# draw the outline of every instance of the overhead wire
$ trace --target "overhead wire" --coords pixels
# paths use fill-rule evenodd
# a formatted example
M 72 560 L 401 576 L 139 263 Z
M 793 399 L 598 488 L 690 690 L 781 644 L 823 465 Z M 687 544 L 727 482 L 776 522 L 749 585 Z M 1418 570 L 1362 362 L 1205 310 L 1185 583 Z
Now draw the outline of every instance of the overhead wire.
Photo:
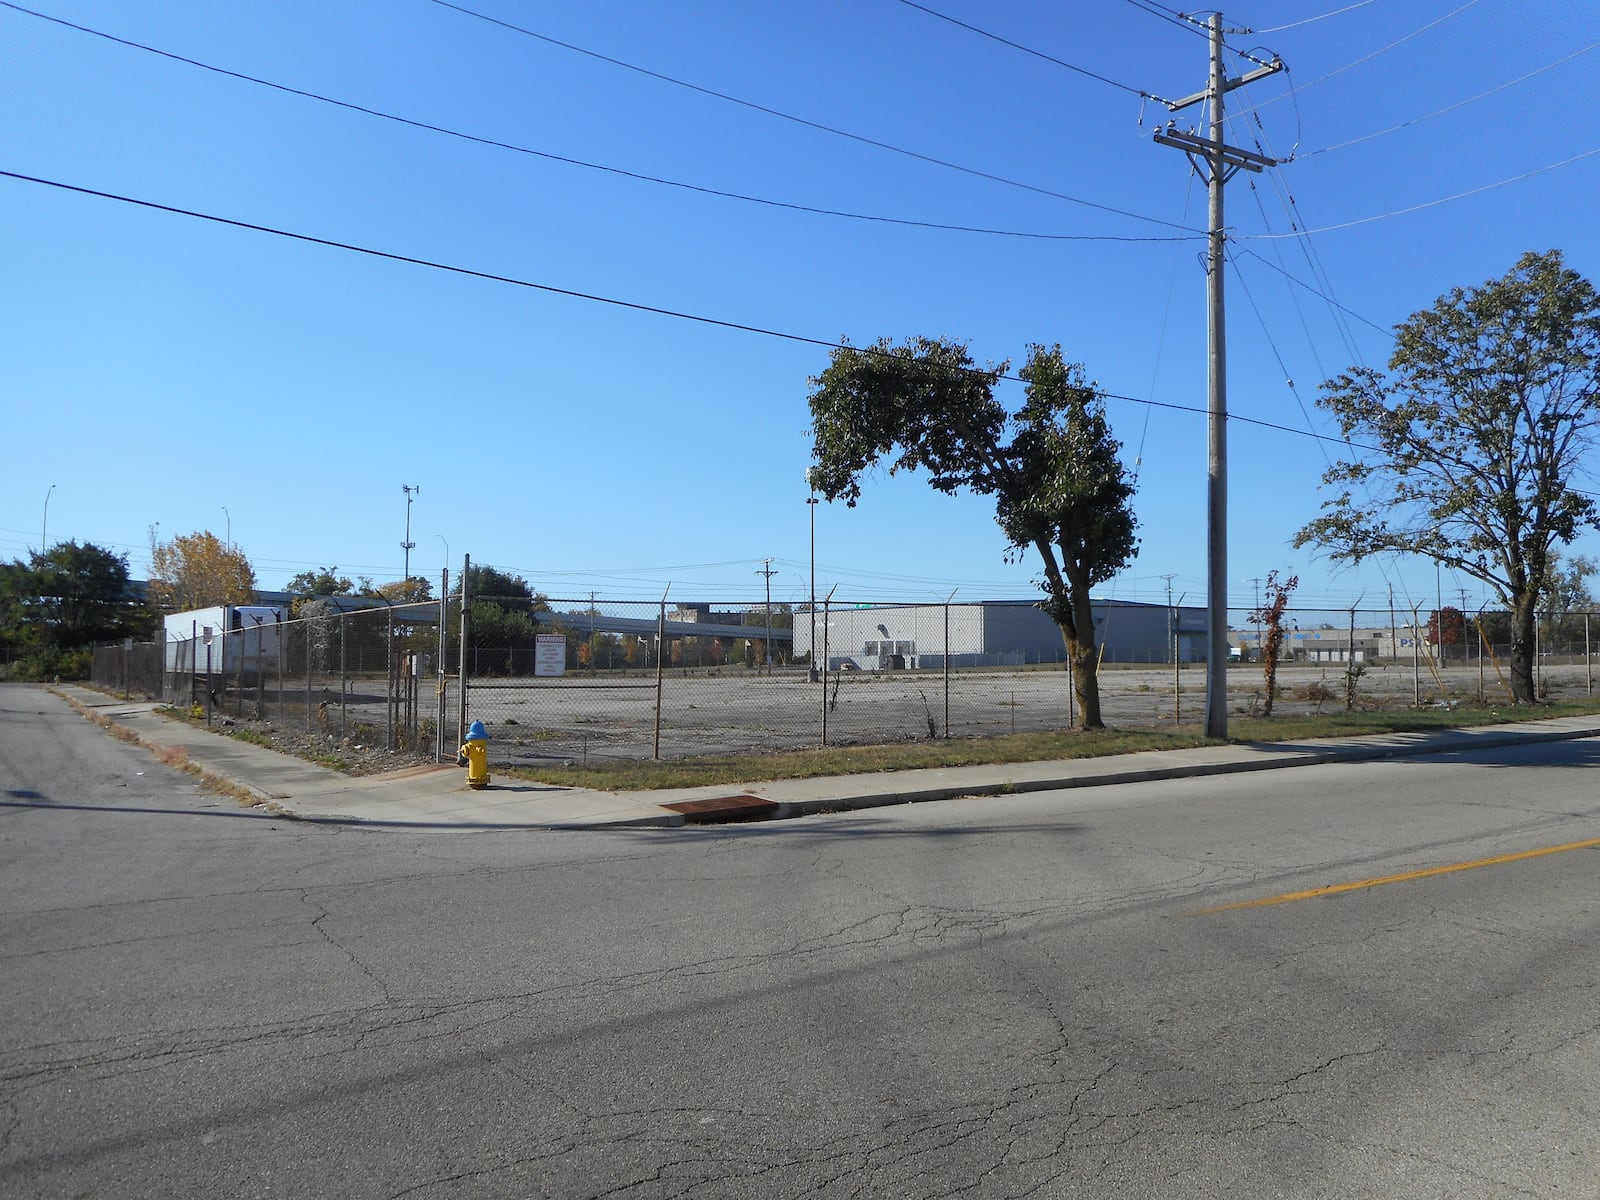
M 1254 32 L 1264 35 L 1285 31 L 1324 20 L 1366 7 L 1377 0 L 1356 0 L 1358 1 L 1332 11 L 1266 29 L 1255 30 Z
M 1181 261 L 1181 251 L 1174 254 L 1173 264 L 1169 279 L 1169 288 L 1153 357 L 1149 393 L 1153 397 L 1159 373 L 1160 364 L 1174 301 L 1178 270 Z M 1134 462 L 1133 477 L 1136 484 L 1142 467 L 1142 459 L 1153 408 L 1147 405 Z M 1193 185 L 1197 173 L 1192 164 L 1185 191 L 1184 216 L 1186 220 L 1193 195 Z
M 1600 154 L 1600 146 L 1529 171 L 1448 196 L 1366 217 L 1288 234 L 1241 235 L 1248 240 L 1269 240 L 1338 231 L 1414 213 L 1477 195 L 1547 173 Z
M 1161 97 L 1137 87 L 1113 79 L 1002 36 L 912 0 L 898 0 L 903 5 L 998 43 L 1108 85 L 1141 98 L 1164 104 L 1170 103 Z
M 564 49 L 679 87 L 804 127 L 970 176 L 1130 219 L 1176 229 L 1170 222 L 1092 201 L 927 154 L 790 113 L 652 70 L 539 32 L 447 0 L 431 0 L 438 6 L 520 35 Z
M 1380 130 L 1315 150 L 1298 153 L 1293 157 L 1307 158 L 1340 150 L 1378 138 L 1452 112 L 1515 86 L 1590 52 L 1600 47 L 1600 40 L 1515 78 L 1472 96 L 1433 111 Z
M 1463 4 L 1428 23 L 1350 62 L 1293 89 L 1294 94 L 1309 89 L 1367 62 L 1413 39 L 1477 5 L 1481 0 L 1467 0 Z M 1257 106 L 1264 107 L 1285 97 L 1280 95 Z
M 1153 242 L 1186 239 L 1182 235 L 1153 236 L 1049 233 L 1040 231 L 1002 229 L 848 211 L 757 196 L 662 177 L 549 152 L 400 115 L 216 65 L 24 7 L 13 0 L 0 0 L 0 8 L 5 8 L 127 47 L 243 82 L 406 126 L 480 145 L 643 182 L 736 201 L 821 216 L 915 228 L 1009 238 L 1054 241 Z M 1203 231 L 1194 230 L 1188 237 L 1204 236 Z
M 572 289 L 312 235 L 8 170 L 0 168 L 0 177 L 216 224 L 404 264 L 650 314 L 832 350 L 839 344 L 830 340 Z M 1150 405 L 1172 411 L 1202 416 L 1207 409 L 1098 390 L 1097 395 L 1122 402 Z M 1229 417 L 1237 421 L 1301 437 L 1324 437 L 1256 418 Z M 1013 383 L 1026 383 L 1019 375 L 1000 375 L 1001 380 Z M 870 347 L 854 347 L 859 353 L 877 353 Z M 977 368 L 966 369 L 979 374 Z
M 1258 108 L 1248 104 L 1237 118 L 1230 116 L 1227 122 L 1232 129 L 1241 121 L 1254 127 L 1248 130 L 1248 138 L 1262 156 L 1276 161 L 1267 174 L 1291 227 L 1302 230 L 1305 224 L 1292 192 L 1288 188 Z M 1333 299 L 1332 281 L 1309 234 L 1297 238 L 1313 275 L 1328 291 L 1324 298 L 1334 325 L 1352 359 L 1359 363 L 1363 361 L 1359 345 L 1343 316 L 1346 308 Z M 1313 428 L 1312 418 L 1278 349 L 1277 344 L 1238 264 L 1237 257 L 1230 250 L 1228 259 L 1286 379 L 1309 429 Z M 1322 378 L 1329 377 L 1296 295 L 1291 291 L 1290 296 L 1299 315 L 1308 346 Z M 1391 565 L 1397 578 L 1400 574 L 1398 564 L 1388 564 L 1380 558 L 1374 561 L 1378 571 L 1392 592 Z M 1259 192 L 1251 179 L 1251 194 L 1255 198 L 1264 228 L 1272 228 Z M 1341 448 L 1353 455 L 1358 450 L 1372 451 L 1344 437 L 1340 441 Z M 1275 256 L 1281 261 L 1275 268 L 1287 279 L 1299 283 L 1283 264 L 1273 242 Z M 1334 465 L 1325 445 L 1319 440 L 1318 445 L 1330 472 Z M 1363 483 L 1370 504 L 1376 502 L 1369 484 Z M 1252 251 L 1247 251 L 1262 262 L 1267 261 Z
M 1284 160 L 1274 152 L 1264 123 L 1261 119 L 1259 107 L 1247 101 L 1242 117 L 1251 127 L 1249 136 L 1257 151 L 1278 164 L 1266 174 L 1291 227 L 1303 231 L 1307 226 L 1284 174 L 1279 168 Z M 1334 327 L 1340 334 L 1348 354 L 1359 362 L 1360 356 L 1359 343 L 1332 296 L 1334 289 L 1331 276 L 1323 263 L 1314 243 L 1308 235 L 1297 240 L 1312 276 L 1329 296 L 1330 312 Z M 1262 209 L 1263 227 L 1270 227 L 1263 205 Z M 1260 205 L 1259 194 L 1252 179 L 1251 187 Z
M 1124 0 L 1131 6 L 1149 15 L 1201 36 L 1206 36 L 1206 30 L 1192 19 L 1167 6 L 1157 3 L 1153 0 Z

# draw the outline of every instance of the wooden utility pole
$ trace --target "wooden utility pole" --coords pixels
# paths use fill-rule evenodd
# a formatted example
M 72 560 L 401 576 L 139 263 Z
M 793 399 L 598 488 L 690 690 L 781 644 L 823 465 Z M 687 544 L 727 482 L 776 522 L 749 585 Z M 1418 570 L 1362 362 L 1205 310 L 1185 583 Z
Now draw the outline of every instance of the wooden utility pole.
M 1155 134 L 1156 142 L 1182 149 L 1209 185 L 1208 283 L 1208 602 L 1207 675 L 1205 734 L 1220 739 L 1227 737 L 1226 679 L 1229 651 L 1227 635 L 1226 366 L 1224 289 L 1225 243 L 1224 220 L 1224 183 L 1241 168 L 1257 172 L 1278 161 L 1224 144 L 1224 97 L 1226 92 L 1284 69 L 1278 58 L 1236 79 L 1227 79 L 1223 64 L 1224 31 L 1220 12 L 1209 17 L 1210 79 L 1206 90 L 1167 104 L 1173 113 L 1201 101 L 1210 101 L 1209 138 L 1192 131 L 1178 131 L 1172 122 Z

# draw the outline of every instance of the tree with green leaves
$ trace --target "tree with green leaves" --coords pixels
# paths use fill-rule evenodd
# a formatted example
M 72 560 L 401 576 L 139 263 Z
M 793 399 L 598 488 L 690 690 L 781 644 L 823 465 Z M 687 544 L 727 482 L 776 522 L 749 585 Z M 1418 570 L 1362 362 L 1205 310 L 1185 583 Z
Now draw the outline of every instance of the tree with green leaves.
M 551 612 L 548 600 L 536 592 L 522 576 L 501 571 L 489 565 L 475 563 L 469 569 L 467 580 L 471 604 L 470 635 L 473 648 L 514 650 L 534 648 L 540 627 L 538 614 Z M 547 632 L 566 632 L 552 626 Z
M 1596 504 L 1578 485 L 1583 456 L 1592 443 L 1600 402 L 1600 298 L 1588 280 L 1565 267 L 1560 252 L 1526 253 L 1505 276 L 1468 289 L 1457 287 L 1398 326 L 1388 374 L 1356 367 L 1323 384 L 1319 405 L 1334 415 L 1359 456 L 1328 470 L 1323 482 L 1339 489 L 1317 518 L 1296 534 L 1295 545 L 1316 543 L 1336 559 L 1355 563 L 1378 553 L 1415 553 L 1488 584 L 1511 614 L 1510 684 L 1515 703 L 1534 703 L 1533 657 L 1536 610 L 1560 548 L 1596 522 Z
M 285 591 L 296 597 L 322 597 L 355 595 L 357 590 L 357 584 L 347 577 L 340 575 L 337 565 L 311 570 L 307 570 L 296 575 L 286 584 Z
M 810 381 L 814 466 L 809 477 L 817 492 L 830 501 L 842 497 L 852 508 L 860 498 L 859 477 L 869 468 L 886 461 L 890 472 L 924 469 L 933 488 L 950 495 L 964 490 L 994 498 L 996 519 L 1006 537 L 1008 562 L 1035 554 L 1042 567 L 1043 608 L 1059 627 L 1072 668 L 1083 728 L 1103 728 L 1097 678 L 1098 657 L 1089 590 L 1111 578 L 1137 552 L 1131 483 L 1118 457 L 1119 443 L 1111 436 L 1101 396 L 1080 365 L 1064 362 L 1059 346 L 1031 345 L 1020 377 L 1026 383 L 1025 403 L 1013 414 L 993 394 L 1010 363 L 978 367 L 964 343 L 917 336 L 897 346 L 885 338 L 863 350 L 844 342 L 832 352 L 829 368 Z
M 27 563 L 17 561 L 0 564 L 0 643 L 18 663 L 17 675 L 36 679 L 58 674 L 78 678 L 88 674 L 89 650 L 98 643 L 151 635 L 154 621 L 148 609 L 134 594 L 125 557 L 91 544 L 71 541 L 57 544 L 43 554 L 31 553 Z

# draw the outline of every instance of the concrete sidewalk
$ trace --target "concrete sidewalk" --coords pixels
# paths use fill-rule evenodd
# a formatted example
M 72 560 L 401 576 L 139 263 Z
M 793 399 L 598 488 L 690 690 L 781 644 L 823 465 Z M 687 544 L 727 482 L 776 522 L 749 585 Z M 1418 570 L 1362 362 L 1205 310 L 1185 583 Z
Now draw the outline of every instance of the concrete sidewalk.
M 501 779 L 482 792 L 467 788 L 463 769 L 450 765 L 414 767 L 377 776 L 353 777 L 160 714 L 158 704 L 120 701 L 90 689 L 59 684 L 53 690 L 133 733 L 146 744 L 181 748 L 204 773 L 247 792 L 290 817 L 403 829 L 552 829 L 660 826 L 793 816 L 922 801 L 1159 780 L 1489 748 L 1600 736 L 1600 716 L 1564 717 L 1458 730 L 1186 749 L 1081 759 L 914 770 L 635 793 L 613 793 Z

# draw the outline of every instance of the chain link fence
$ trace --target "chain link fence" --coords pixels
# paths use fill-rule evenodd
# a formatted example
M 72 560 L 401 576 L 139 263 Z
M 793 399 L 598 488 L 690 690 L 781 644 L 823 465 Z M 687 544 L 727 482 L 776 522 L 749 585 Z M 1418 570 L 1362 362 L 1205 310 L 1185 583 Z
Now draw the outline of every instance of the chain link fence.
M 496 763 L 515 764 L 759 754 L 827 745 L 883 745 L 919 740 L 1055 730 L 1072 726 L 1079 714 L 1058 631 L 1035 606 L 963 603 L 892 605 L 823 601 L 816 610 L 758 602 L 717 605 L 471 595 L 464 615 L 458 590 L 442 601 L 384 607 L 344 597 L 301 602 L 293 618 L 154 645 L 116 644 L 95 651 L 94 681 L 111 692 L 160 698 L 197 716 L 269 723 L 318 745 L 372 744 L 427 760 L 452 760 L 470 721 L 484 721 Z M 1283 715 L 1361 708 L 1506 701 L 1511 629 L 1506 614 L 1407 608 L 1287 611 L 1273 711 Z M 1102 657 L 1098 678 L 1105 722 L 1128 728 L 1199 722 L 1205 706 L 1205 669 L 1187 634 L 1194 611 L 1141 605 L 1097 611 Z M 1593 635 L 1600 633 L 1591 613 L 1542 614 L 1537 624 L 1536 683 L 1545 695 L 1593 695 Z M 1247 716 L 1264 702 L 1261 632 L 1240 612 L 1230 633 L 1229 709 Z

